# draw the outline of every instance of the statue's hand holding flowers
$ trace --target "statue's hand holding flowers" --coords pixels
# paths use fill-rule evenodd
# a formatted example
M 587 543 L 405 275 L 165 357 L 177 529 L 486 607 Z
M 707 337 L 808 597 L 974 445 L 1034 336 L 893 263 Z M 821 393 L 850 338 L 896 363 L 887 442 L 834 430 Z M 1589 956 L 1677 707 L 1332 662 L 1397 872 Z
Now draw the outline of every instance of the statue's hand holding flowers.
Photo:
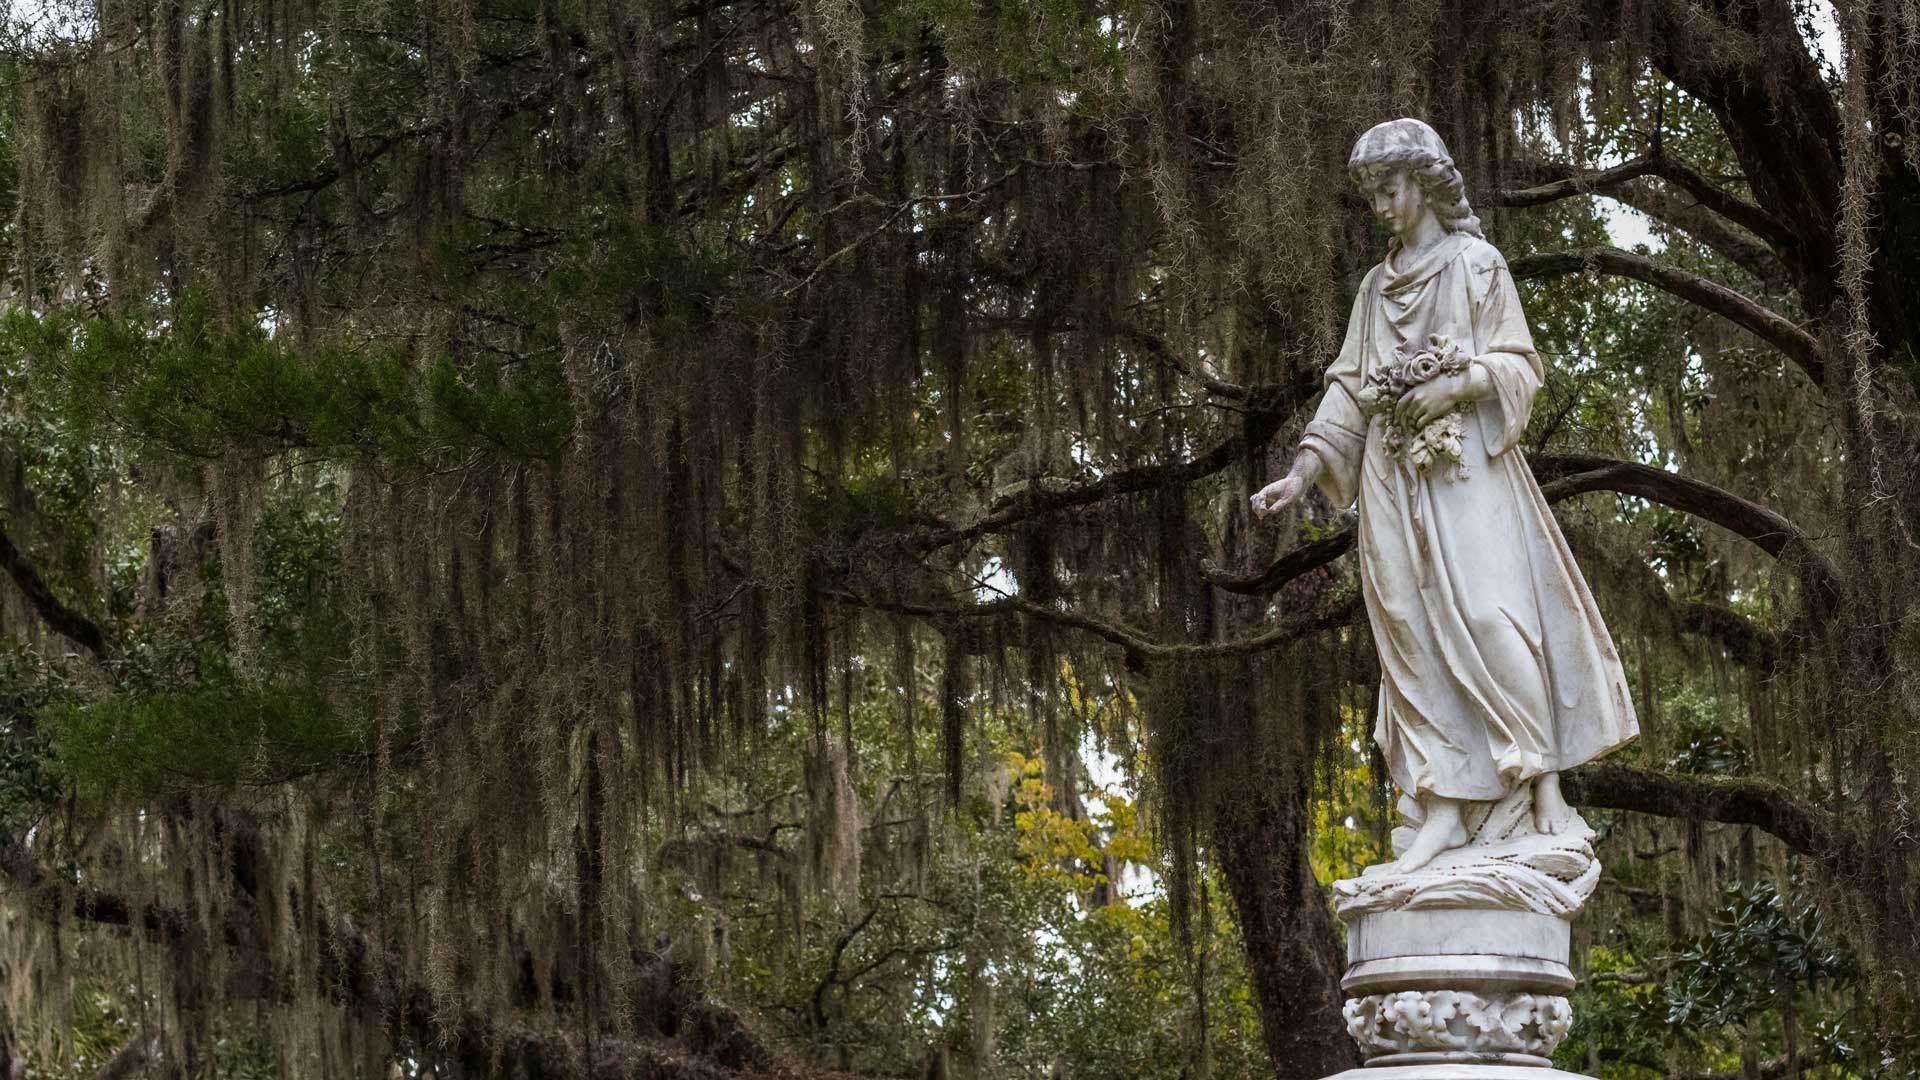
M 1386 450 L 1403 456 L 1420 471 L 1426 472 L 1437 459 L 1454 463 L 1458 476 L 1467 475 L 1460 450 L 1466 434 L 1460 409 L 1471 400 L 1470 357 L 1445 335 L 1430 335 L 1426 348 L 1410 355 L 1397 346 L 1389 363 L 1368 373 L 1357 398 L 1364 415 L 1387 415 Z

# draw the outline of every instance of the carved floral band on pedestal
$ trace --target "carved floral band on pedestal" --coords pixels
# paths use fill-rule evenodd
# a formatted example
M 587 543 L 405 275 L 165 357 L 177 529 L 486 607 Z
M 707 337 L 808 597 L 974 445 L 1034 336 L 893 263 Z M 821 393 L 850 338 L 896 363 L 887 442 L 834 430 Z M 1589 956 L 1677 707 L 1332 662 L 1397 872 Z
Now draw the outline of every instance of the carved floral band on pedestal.
M 1344 1009 L 1348 1031 L 1368 1058 L 1389 1054 L 1454 1053 L 1476 1056 L 1510 1054 L 1549 1057 L 1566 1035 L 1572 1014 L 1566 997 L 1524 992 L 1481 994 L 1467 991 L 1433 990 L 1371 995 L 1346 1001 Z

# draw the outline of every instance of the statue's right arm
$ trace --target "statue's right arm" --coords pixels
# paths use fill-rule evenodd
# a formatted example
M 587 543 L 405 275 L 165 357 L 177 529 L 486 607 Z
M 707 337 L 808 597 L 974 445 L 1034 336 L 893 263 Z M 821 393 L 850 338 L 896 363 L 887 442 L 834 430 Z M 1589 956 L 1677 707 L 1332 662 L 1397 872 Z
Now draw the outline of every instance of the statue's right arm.
M 1276 511 L 1295 501 L 1318 480 L 1324 469 L 1324 463 L 1316 452 L 1305 444 L 1297 449 L 1291 468 L 1286 476 L 1265 486 L 1251 498 L 1255 513 L 1262 515 Z
M 1364 455 L 1368 422 L 1354 399 L 1363 365 L 1364 326 L 1379 269 L 1375 267 L 1363 282 L 1355 298 L 1342 348 L 1324 377 L 1326 392 L 1306 429 L 1287 476 L 1264 487 L 1252 498 L 1256 513 L 1270 513 L 1298 500 L 1309 487 L 1318 484 L 1337 507 L 1354 503 L 1361 459 Z

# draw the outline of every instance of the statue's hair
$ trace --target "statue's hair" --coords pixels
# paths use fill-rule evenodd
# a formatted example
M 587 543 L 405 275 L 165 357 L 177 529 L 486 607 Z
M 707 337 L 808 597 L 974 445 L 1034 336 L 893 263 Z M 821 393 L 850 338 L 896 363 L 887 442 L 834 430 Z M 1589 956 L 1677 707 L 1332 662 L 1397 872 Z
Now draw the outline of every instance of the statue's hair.
M 1363 186 L 1395 168 L 1406 168 L 1423 190 L 1442 225 L 1449 231 L 1463 231 L 1477 237 L 1484 237 L 1478 217 L 1474 213 L 1466 196 L 1464 180 L 1437 131 L 1425 123 L 1411 117 L 1378 124 L 1363 134 L 1353 147 L 1348 166 L 1353 182 Z

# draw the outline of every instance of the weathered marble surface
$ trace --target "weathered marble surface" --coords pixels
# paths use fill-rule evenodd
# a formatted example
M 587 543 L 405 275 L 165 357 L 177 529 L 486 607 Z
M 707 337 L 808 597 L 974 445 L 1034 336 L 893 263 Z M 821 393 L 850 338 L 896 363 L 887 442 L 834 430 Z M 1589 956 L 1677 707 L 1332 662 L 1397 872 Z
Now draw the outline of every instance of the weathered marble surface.
M 1485 238 L 1440 135 L 1423 122 L 1403 118 L 1370 128 L 1353 147 L 1349 172 L 1394 240 L 1358 291 L 1342 350 L 1327 372 L 1325 394 L 1287 475 L 1252 497 L 1256 512 L 1272 512 L 1317 484 L 1335 505 L 1357 505 L 1359 572 L 1382 674 L 1375 738 L 1402 798 L 1394 861 L 1333 885 L 1337 914 L 1351 926 L 1344 1017 L 1369 1065 L 1330 1080 L 1573 1080 L 1549 1062 L 1571 1023 L 1568 921 L 1584 907 L 1600 876 L 1591 829 L 1561 796 L 1559 772 L 1624 746 L 1639 731 L 1624 672 L 1599 610 L 1518 447 L 1545 374 L 1504 258 Z
M 1272 513 L 1317 484 L 1335 505 L 1356 505 L 1360 578 L 1382 675 L 1374 736 L 1399 791 L 1417 804 L 1418 835 L 1397 850 L 1397 879 L 1342 883 L 1343 909 L 1366 912 L 1400 906 L 1492 906 L 1566 915 L 1580 908 L 1596 874 L 1585 828 L 1560 796 L 1559 772 L 1624 746 L 1639 732 L 1625 674 L 1598 607 L 1518 447 L 1546 375 L 1506 262 L 1485 237 L 1467 198 L 1464 179 L 1439 135 L 1419 119 L 1403 118 L 1371 127 L 1354 145 L 1348 171 L 1394 239 L 1356 295 L 1342 349 L 1325 373 L 1326 390 L 1287 475 L 1252 496 L 1256 512 Z M 1530 836 L 1511 812 L 1523 803 L 1534 819 Z M 1415 872 L 1459 850 L 1429 876 Z
M 1353 916 L 1348 935 L 1348 969 L 1341 985 L 1352 998 L 1439 989 L 1462 990 L 1485 994 L 1524 992 L 1563 996 L 1575 983 L 1568 967 L 1570 930 L 1567 920 L 1528 912 L 1482 909 L 1401 909 Z
M 1348 919 L 1347 956 L 1350 964 L 1395 957 L 1478 953 L 1497 946 L 1502 955 L 1566 963 L 1569 956 L 1570 925 L 1564 918 L 1519 911 L 1472 909 L 1422 908 L 1355 915 Z

